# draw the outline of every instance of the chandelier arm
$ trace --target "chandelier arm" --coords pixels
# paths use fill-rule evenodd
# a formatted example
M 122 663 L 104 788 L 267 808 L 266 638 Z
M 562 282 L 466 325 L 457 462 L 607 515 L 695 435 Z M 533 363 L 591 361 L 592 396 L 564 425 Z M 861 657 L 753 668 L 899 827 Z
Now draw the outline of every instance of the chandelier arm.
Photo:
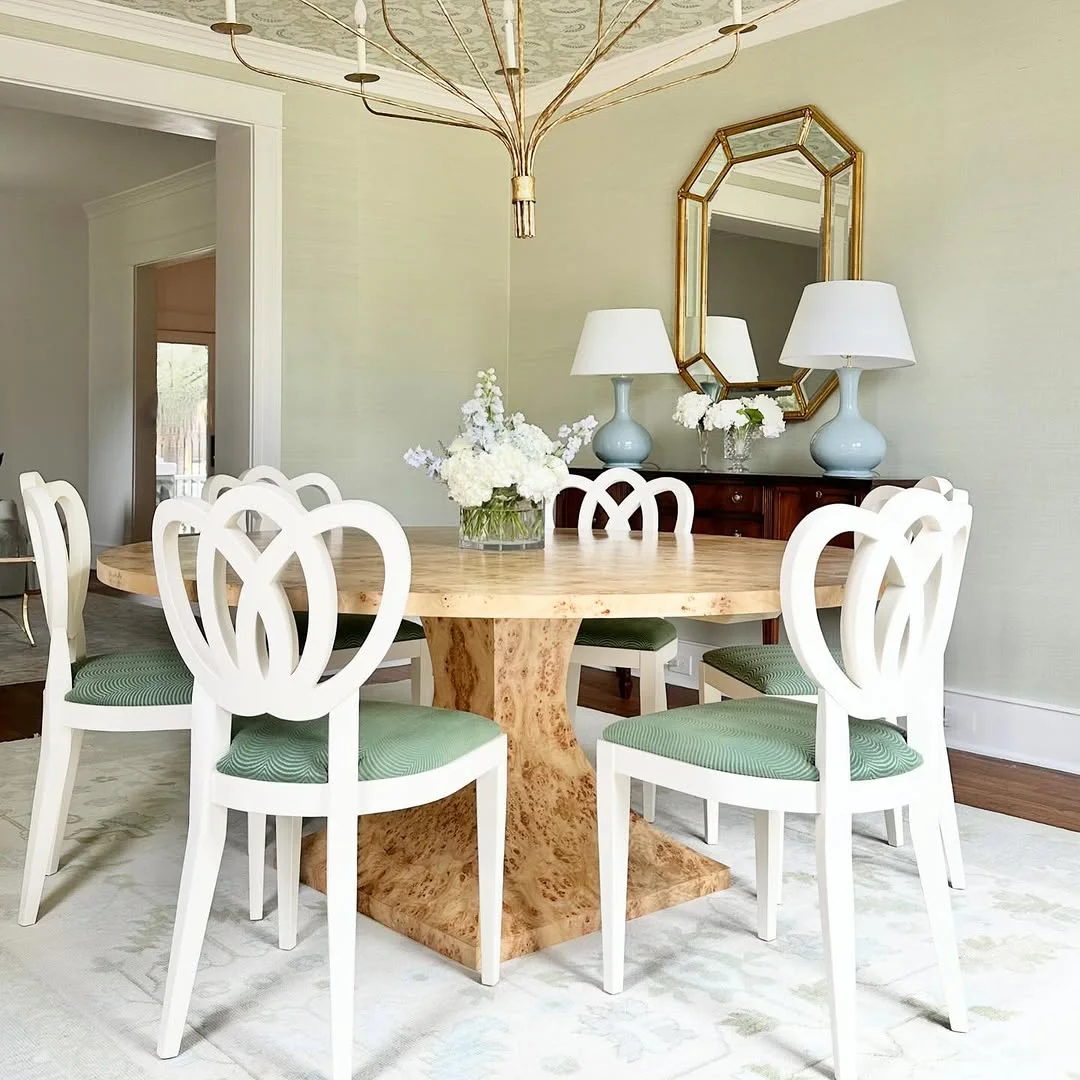
M 517 90 L 518 106 L 516 111 L 519 119 L 518 133 L 519 137 L 519 148 L 524 165 L 526 138 L 525 74 L 526 70 L 525 62 L 524 15 L 524 0 L 516 0 L 517 17 L 515 31 L 519 73 L 517 83 Z
M 453 95 L 467 102 L 498 128 L 499 123 L 498 119 L 437 69 L 428 61 L 403 41 L 397 34 L 390 23 L 387 5 L 387 0 L 381 0 L 381 10 L 384 26 L 392 41 L 431 74 L 418 71 L 421 76 L 435 83 Z M 349 25 L 340 20 L 333 20 L 346 27 Z M 313 0 L 301 0 L 301 3 L 310 4 Z
M 520 171 L 524 163 L 524 126 L 525 118 L 513 85 L 506 56 L 504 52 L 489 0 L 482 0 L 482 6 L 502 72 L 508 96 L 514 115 L 514 126 L 517 133 L 517 152 L 514 158 L 515 171 Z M 519 55 L 519 72 L 521 69 L 521 59 Z M 519 82 L 523 81 L 520 74 Z
M 597 103 L 613 97 L 643 81 L 655 78 L 671 68 L 680 65 L 698 53 L 714 47 L 721 39 L 711 39 L 697 45 L 664 63 L 619 85 L 598 94 L 551 121 L 537 137 L 538 141 L 550 127 L 567 120 L 601 110 L 604 106 Z M 695 73 L 693 77 L 710 74 L 723 70 L 731 64 L 739 54 L 741 46 L 741 35 L 734 34 L 735 41 L 732 54 L 721 66 L 712 68 L 705 72 Z M 673 81 L 661 86 L 676 85 Z
M 372 107 L 372 101 L 399 109 L 406 108 L 421 110 L 426 107 L 410 103 L 400 102 L 360 92 L 353 95 L 361 97 L 368 112 L 375 116 L 455 127 L 489 133 L 495 135 L 511 155 L 513 150 L 504 132 L 489 126 L 455 117 L 447 113 L 419 116 L 401 112 L 387 112 Z
M 489 133 L 496 136 L 512 154 L 512 148 L 505 132 L 497 128 L 446 112 L 435 107 L 416 103 L 400 103 L 394 100 L 377 96 L 366 95 L 363 90 L 356 90 L 303 77 L 275 71 L 256 66 L 245 59 L 236 46 L 235 35 L 229 34 L 233 55 L 246 69 L 260 75 L 363 99 L 366 105 L 371 100 L 394 107 L 405 107 L 429 114 L 424 117 L 401 116 L 401 118 L 465 128 Z M 389 116 L 393 114 L 376 114 Z
M 719 73 L 732 65 L 739 54 L 739 35 L 736 35 L 736 44 L 731 56 L 721 64 L 703 71 L 696 72 L 653 86 L 647 87 L 632 94 L 599 104 L 595 104 L 601 97 L 606 98 L 643 80 L 654 77 L 667 67 L 692 54 L 704 46 L 699 46 L 675 60 L 592 99 L 556 118 L 538 135 L 534 134 L 533 152 L 547 134 L 562 123 L 598 112 L 648 95 L 666 90 L 678 85 Z
M 445 6 L 443 0 L 435 0 L 439 9 L 486 91 L 495 105 L 501 117 L 508 135 L 512 135 L 513 126 L 501 102 L 493 90 Z M 489 114 L 489 118 L 495 123 L 495 118 Z M 385 0 L 383 6 L 385 10 Z
M 535 121 L 529 141 L 530 149 L 535 147 L 537 133 L 551 119 L 567 98 L 588 75 L 601 60 L 647 15 L 659 4 L 661 0 L 649 0 L 638 14 L 608 41 L 603 41 L 611 31 L 633 0 L 626 1 L 604 31 L 602 36 L 589 51 L 585 58 L 564 86 L 541 112 Z
M 597 43 L 599 43 L 603 36 L 604 0 L 598 0 L 597 33 Z

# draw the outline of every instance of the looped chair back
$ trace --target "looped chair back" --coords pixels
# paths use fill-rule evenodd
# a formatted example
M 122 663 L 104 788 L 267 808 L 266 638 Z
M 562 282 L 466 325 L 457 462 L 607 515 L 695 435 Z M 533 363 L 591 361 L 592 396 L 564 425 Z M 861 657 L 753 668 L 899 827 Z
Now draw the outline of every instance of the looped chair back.
M 949 496 L 928 486 L 893 492 L 878 509 L 840 505 L 823 507 L 802 520 L 789 539 L 781 570 L 781 598 L 785 626 L 798 660 L 813 681 L 849 715 L 868 719 L 906 715 L 919 709 L 920 694 L 939 680 L 943 655 L 953 621 L 972 516 L 966 493 L 954 491 Z M 840 623 L 843 666 L 837 664 L 826 643 L 814 597 L 818 563 L 825 547 L 839 535 L 854 532 L 856 545 L 845 587 Z
M 46 483 L 38 472 L 27 472 L 20 475 L 20 485 L 46 618 L 52 642 L 66 642 L 68 663 L 82 658 L 86 652 L 83 616 L 91 564 L 91 541 L 87 512 L 78 491 L 68 481 L 58 480 Z
M 617 467 L 605 471 L 593 480 L 571 473 L 560 490 L 576 489 L 584 492 L 578 518 L 578 533 L 591 534 L 597 509 L 603 509 L 607 516 L 605 531 L 609 534 L 628 534 L 631 530 L 630 519 L 640 508 L 642 519 L 642 535 L 655 536 L 659 531 L 659 510 L 656 495 L 668 492 L 675 496 L 677 512 L 674 534 L 689 535 L 693 527 L 694 504 L 692 491 L 686 483 L 674 477 L 656 477 L 647 481 L 637 472 L 629 468 Z M 621 483 L 628 484 L 633 490 L 618 503 L 610 493 L 610 487 Z M 545 508 L 547 530 L 554 529 L 554 500 L 550 500 Z
M 283 719 L 301 721 L 328 714 L 357 691 L 389 650 L 403 615 L 410 582 L 411 558 L 404 531 L 388 511 L 368 501 L 345 501 L 306 510 L 294 493 L 263 483 L 248 483 L 221 492 L 213 503 L 200 499 L 171 499 L 159 505 L 152 525 L 155 568 L 165 614 L 177 647 L 194 676 L 197 690 L 201 688 L 216 705 L 238 715 L 269 713 Z M 330 678 L 323 679 L 334 645 L 338 607 L 336 575 L 323 534 L 338 529 L 357 529 L 370 535 L 381 554 L 384 570 L 380 607 L 368 637 L 353 657 Z M 239 524 L 251 511 L 278 530 L 261 538 L 261 548 Z M 301 651 L 290 598 L 304 597 L 309 614 L 307 634 Z M 185 561 L 195 569 L 194 596 L 190 594 L 182 573 Z M 184 526 L 194 526 L 199 536 L 181 537 Z M 202 625 L 192 611 L 191 600 L 198 602 Z

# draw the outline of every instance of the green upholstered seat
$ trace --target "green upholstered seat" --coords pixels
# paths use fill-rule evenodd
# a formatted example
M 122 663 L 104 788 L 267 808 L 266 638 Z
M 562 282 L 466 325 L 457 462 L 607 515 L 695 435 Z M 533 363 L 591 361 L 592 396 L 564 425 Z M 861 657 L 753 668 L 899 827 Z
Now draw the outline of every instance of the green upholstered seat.
M 85 658 L 73 665 L 73 688 L 65 696 L 68 701 L 81 704 L 120 707 L 147 707 L 191 704 L 194 679 L 179 654 L 172 647 L 122 652 Z
M 611 619 L 583 619 L 574 644 L 578 645 L 654 652 L 659 650 L 677 638 L 677 629 L 671 622 L 660 618 L 615 618 Z
M 751 645 L 726 647 L 712 650 L 703 655 L 702 662 L 766 695 L 783 696 L 809 696 L 817 694 L 818 688 L 801 667 L 791 647 L 785 644 L 770 645 Z M 842 655 L 839 649 L 832 649 L 833 658 L 842 666 Z
M 362 703 L 360 714 L 360 746 L 357 777 L 361 780 L 387 779 L 415 774 L 444 766 L 500 735 L 500 727 L 493 721 L 470 713 L 378 701 Z M 234 737 L 229 750 L 216 767 L 224 774 L 260 781 L 284 783 L 326 783 L 328 766 L 328 718 L 302 722 L 292 722 L 266 716 L 245 725 Z
M 820 778 L 815 762 L 816 705 L 782 698 L 761 697 L 704 704 L 624 719 L 607 726 L 602 735 L 606 741 L 717 771 L 771 779 L 816 781 Z M 907 744 L 903 731 L 883 720 L 849 720 L 852 781 L 878 779 L 908 772 L 921 764 L 923 758 Z
M 375 616 L 363 614 L 339 614 L 334 644 L 335 650 L 358 649 L 363 645 L 374 624 Z M 424 631 L 420 624 L 403 620 L 395 635 L 395 642 L 424 639 Z M 306 637 L 308 624 L 308 613 L 304 611 L 297 611 L 295 617 L 301 648 Z

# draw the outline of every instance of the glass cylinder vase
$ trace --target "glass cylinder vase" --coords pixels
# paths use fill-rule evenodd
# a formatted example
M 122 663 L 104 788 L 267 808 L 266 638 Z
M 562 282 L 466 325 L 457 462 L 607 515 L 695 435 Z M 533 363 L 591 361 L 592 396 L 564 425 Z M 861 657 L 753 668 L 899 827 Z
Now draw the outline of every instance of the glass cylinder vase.
M 753 442 L 760 433 L 760 428 L 751 424 L 747 424 L 740 428 L 732 428 L 725 431 L 724 440 L 725 464 L 727 471 L 734 472 L 748 472 Z
M 699 445 L 699 471 L 703 472 L 707 472 L 711 471 L 708 463 L 710 431 L 699 425 L 697 429 Z
M 477 507 L 462 507 L 460 511 L 459 538 L 460 546 L 464 548 L 494 551 L 516 551 L 544 548 L 545 526 L 543 505 L 520 497 L 515 490 L 497 491 L 489 501 Z

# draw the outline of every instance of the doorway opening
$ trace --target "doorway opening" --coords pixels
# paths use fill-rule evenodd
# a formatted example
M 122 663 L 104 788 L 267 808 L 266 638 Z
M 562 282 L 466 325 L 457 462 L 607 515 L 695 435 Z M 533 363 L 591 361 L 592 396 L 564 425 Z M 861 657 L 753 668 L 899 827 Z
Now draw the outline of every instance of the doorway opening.
M 149 540 L 154 512 L 159 502 L 174 496 L 200 497 L 206 480 L 213 473 L 215 452 L 215 334 L 216 256 L 203 252 L 186 258 L 136 267 L 136 334 L 134 390 L 135 444 L 132 540 Z

